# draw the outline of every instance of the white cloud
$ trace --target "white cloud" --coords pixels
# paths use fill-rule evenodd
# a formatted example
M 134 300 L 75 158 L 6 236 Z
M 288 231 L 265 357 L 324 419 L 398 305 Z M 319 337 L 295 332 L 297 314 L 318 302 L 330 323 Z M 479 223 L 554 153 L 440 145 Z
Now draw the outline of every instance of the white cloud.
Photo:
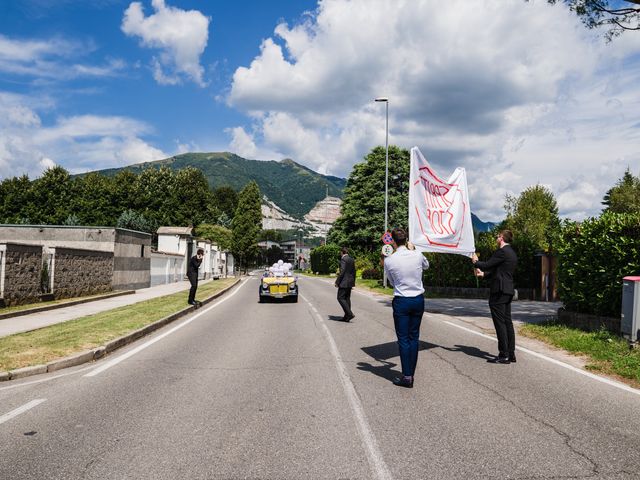
M 581 25 L 579 19 L 562 4 L 481 0 L 471 9 L 466 0 L 437 1 L 387 0 L 323 0 L 316 11 L 297 26 L 277 25 L 273 37 L 265 39 L 250 66 L 237 68 L 226 103 L 251 115 L 253 132 L 250 145 L 256 150 L 273 150 L 320 171 L 344 176 L 374 146 L 384 143 L 384 109 L 372 99 L 382 95 L 389 97 L 390 142 L 408 148 L 417 144 L 433 165 L 447 173 L 459 165 L 467 168 L 474 210 L 485 220 L 497 220 L 503 216 L 504 193 L 516 194 L 532 184 L 545 183 L 558 195 L 562 215 L 597 214 L 602 194 L 625 172 L 611 168 L 604 174 L 601 165 L 626 161 L 640 166 L 638 110 L 640 77 L 639 61 L 632 56 L 640 44 L 639 36 L 629 34 L 609 44 Z M 566 183 L 578 173 L 594 190 Z M 589 195 L 590 208 L 576 201 L 582 195 Z M 235 134 L 232 145 L 241 144 L 241 135 Z M 496 186 L 486 189 L 487 180 L 494 179 Z
M 0 70 L 3 74 L 12 76 L 33 77 L 38 79 L 59 80 L 67 80 L 82 77 L 101 77 L 114 76 L 120 74 L 126 65 L 121 59 L 108 59 L 101 65 L 74 63 L 73 59 L 82 57 L 94 52 L 96 48 L 92 42 L 81 42 L 58 37 L 43 39 L 31 39 L 21 40 L 5 36 L 0 34 Z
M 206 48 L 208 39 L 208 28 L 210 19 L 197 10 L 184 10 L 166 5 L 164 0 L 152 0 L 152 7 L 156 12 L 146 17 L 141 2 L 132 2 L 124 13 L 121 28 L 126 35 L 140 37 L 142 46 L 159 50 L 158 56 L 153 58 L 152 67 L 156 81 L 161 84 L 173 84 L 180 83 L 183 77 L 188 77 L 200 86 L 206 86 L 203 77 L 204 70 L 200 63 L 200 57 Z
M 121 166 L 165 158 L 167 154 L 147 143 L 142 137 L 152 132 L 151 127 L 140 121 L 125 117 L 105 117 L 86 115 L 60 118 L 51 124 L 44 124 L 35 106 L 40 104 L 48 106 L 48 100 L 41 102 L 38 98 L 28 97 L 0 92 L 0 175 L 0 179 L 12 176 L 27 174 L 32 178 L 53 165 L 60 164 L 73 173 Z

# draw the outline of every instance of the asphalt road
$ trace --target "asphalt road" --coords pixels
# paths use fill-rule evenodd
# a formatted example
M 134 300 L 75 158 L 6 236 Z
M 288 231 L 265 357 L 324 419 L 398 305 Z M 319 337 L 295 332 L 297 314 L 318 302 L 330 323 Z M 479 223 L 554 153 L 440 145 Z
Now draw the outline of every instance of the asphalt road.
M 299 303 L 258 303 L 258 280 L 252 277 L 217 302 L 94 364 L 0 385 L 0 479 L 429 479 L 640 478 L 640 396 L 637 392 L 600 381 L 526 351 L 518 351 L 518 364 L 496 365 L 485 363 L 497 346 L 445 302 L 433 301 L 421 327 L 423 343 L 413 390 L 395 387 L 389 380 L 400 371 L 388 297 L 353 292 L 355 319 L 351 324 L 334 320 L 342 314 L 335 299 L 336 289 L 326 280 L 301 278 Z

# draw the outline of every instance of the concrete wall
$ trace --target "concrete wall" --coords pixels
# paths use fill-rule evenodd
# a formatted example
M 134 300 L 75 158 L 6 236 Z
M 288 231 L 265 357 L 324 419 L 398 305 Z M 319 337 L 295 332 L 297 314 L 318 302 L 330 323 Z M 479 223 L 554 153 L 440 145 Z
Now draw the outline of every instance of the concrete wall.
M 0 237 L 3 241 L 51 247 L 59 247 L 85 249 L 113 252 L 116 233 L 116 228 L 84 227 L 50 226 L 16 225 L 0 225 Z
M 151 263 L 150 257 L 151 251 L 151 234 L 120 229 L 116 229 L 114 247 L 113 290 L 121 290 L 147 288 L 150 286 L 151 271 L 150 273 Z
M 111 252 L 63 248 L 57 247 L 55 251 L 53 263 L 53 294 L 55 299 L 76 297 L 107 292 L 112 290 L 114 256 Z
M 1 283 L 2 290 L 0 294 L 3 298 L 5 306 L 9 306 L 37 302 L 40 298 L 40 280 L 42 265 L 42 246 L 7 243 L 0 246 L 2 253 L 2 261 L 0 265 Z
M 186 274 L 186 269 L 185 258 L 183 255 L 162 253 L 158 252 L 152 252 L 150 256 L 150 265 L 151 273 L 150 282 L 152 286 L 177 282 L 182 281 Z

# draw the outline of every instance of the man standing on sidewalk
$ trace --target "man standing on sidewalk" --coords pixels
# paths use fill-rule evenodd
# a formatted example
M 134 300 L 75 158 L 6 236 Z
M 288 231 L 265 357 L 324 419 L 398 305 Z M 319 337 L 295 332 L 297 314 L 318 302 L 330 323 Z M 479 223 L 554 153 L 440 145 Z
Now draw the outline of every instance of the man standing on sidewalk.
M 355 317 L 351 309 L 351 293 L 352 289 L 355 285 L 355 264 L 353 258 L 348 255 L 348 249 L 343 247 L 341 251 L 340 269 L 339 274 L 334 285 L 338 288 L 337 299 L 343 310 L 344 314 L 342 321 L 348 322 Z
M 515 292 L 513 277 L 517 263 L 517 256 L 510 244 L 513 238 L 511 230 L 502 230 L 496 237 L 498 248 L 487 261 L 479 261 L 477 255 L 473 255 L 472 260 L 474 267 L 480 270 L 479 276 L 486 276 L 490 281 L 490 290 L 489 305 L 498 341 L 499 355 L 494 359 L 488 361 L 491 363 L 507 364 L 516 362 L 515 351 L 515 335 L 511 315 L 511 303 Z
M 187 276 L 190 282 L 191 286 L 188 299 L 188 304 L 196 306 L 200 303 L 195 300 L 195 297 L 198 285 L 198 272 L 204 256 L 204 249 L 199 248 L 196 255 L 195 255 L 190 259 L 187 270 Z
M 402 377 L 394 378 L 393 383 L 398 386 L 413 388 L 415 370 L 418 356 L 420 327 L 424 309 L 424 290 L 422 280 L 422 271 L 430 267 L 426 258 L 422 253 L 407 248 L 407 236 L 405 230 L 397 228 L 392 231 L 392 236 L 396 250 L 392 255 L 384 259 L 384 269 L 387 276 L 394 288 L 394 296 L 392 304 L 395 329 L 397 337 L 402 369 Z

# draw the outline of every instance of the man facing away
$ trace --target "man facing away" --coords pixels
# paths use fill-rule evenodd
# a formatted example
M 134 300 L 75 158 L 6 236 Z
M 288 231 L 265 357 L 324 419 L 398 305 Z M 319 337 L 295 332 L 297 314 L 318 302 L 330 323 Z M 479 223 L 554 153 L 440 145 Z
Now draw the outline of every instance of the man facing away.
M 395 252 L 384 260 L 384 269 L 387 276 L 394 288 L 394 296 L 392 304 L 394 323 L 397 337 L 402 369 L 402 377 L 394 378 L 393 383 L 398 386 L 409 388 L 413 387 L 418 355 L 420 326 L 424 310 L 424 290 L 422 280 L 423 270 L 429 269 L 429 264 L 423 253 L 407 248 L 407 234 L 403 229 L 397 228 L 392 231 L 392 237 L 396 248 Z
M 189 290 L 188 304 L 196 306 L 200 303 L 195 300 L 195 297 L 198 285 L 198 272 L 204 256 L 204 249 L 199 248 L 196 254 L 190 260 L 188 264 L 187 272 L 187 276 L 191 285 L 190 292 Z
M 344 312 L 344 315 L 342 321 L 348 322 L 355 317 L 351 309 L 351 293 L 352 289 L 355 285 L 355 264 L 353 258 L 348 255 L 348 249 L 344 247 L 341 250 L 340 271 L 334 285 L 338 288 L 337 299 Z
M 490 281 L 490 290 L 489 305 L 498 341 L 499 355 L 488 362 L 492 363 L 507 364 L 516 362 L 515 351 L 515 335 L 511 315 L 511 303 L 515 292 L 513 277 L 517 263 L 517 256 L 510 244 L 514 238 L 511 230 L 502 230 L 496 237 L 498 248 L 487 261 L 479 261 L 477 255 L 473 255 L 472 260 L 474 267 L 480 270 L 479 276 L 486 276 Z

